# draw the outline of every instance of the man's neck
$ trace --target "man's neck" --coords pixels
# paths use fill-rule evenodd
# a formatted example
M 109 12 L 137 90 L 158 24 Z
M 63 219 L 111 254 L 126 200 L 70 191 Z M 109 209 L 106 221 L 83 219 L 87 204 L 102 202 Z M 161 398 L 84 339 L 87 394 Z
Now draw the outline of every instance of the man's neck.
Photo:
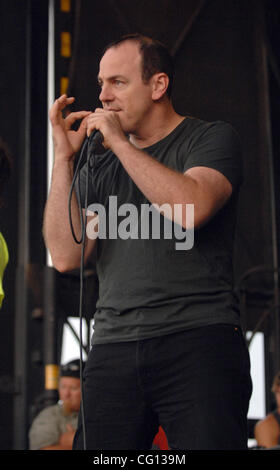
M 174 109 L 171 103 L 163 106 L 160 105 L 154 109 L 153 115 L 147 121 L 144 128 L 137 134 L 130 134 L 129 138 L 131 143 L 138 148 L 143 148 L 148 147 L 158 142 L 164 138 L 172 132 L 185 118 L 185 117 L 178 114 Z

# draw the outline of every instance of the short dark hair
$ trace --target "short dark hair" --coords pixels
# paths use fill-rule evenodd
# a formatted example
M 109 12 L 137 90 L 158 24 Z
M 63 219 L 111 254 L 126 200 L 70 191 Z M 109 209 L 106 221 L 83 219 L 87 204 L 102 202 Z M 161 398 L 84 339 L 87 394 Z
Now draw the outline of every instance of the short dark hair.
M 169 84 L 166 92 L 168 97 L 170 98 L 172 90 L 174 73 L 174 66 L 172 57 L 167 49 L 160 41 L 138 33 L 134 33 L 123 36 L 119 39 L 111 43 L 103 50 L 103 56 L 107 50 L 111 48 L 116 47 L 126 41 L 133 41 L 139 45 L 139 51 L 142 57 L 142 78 L 144 83 L 147 83 L 155 73 L 163 72 L 169 77 Z
M 0 208 L 3 204 L 3 198 L 4 188 L 11 175 L 12 160 L 11 157 L 9 150 L 5 142 L 0 138 Z

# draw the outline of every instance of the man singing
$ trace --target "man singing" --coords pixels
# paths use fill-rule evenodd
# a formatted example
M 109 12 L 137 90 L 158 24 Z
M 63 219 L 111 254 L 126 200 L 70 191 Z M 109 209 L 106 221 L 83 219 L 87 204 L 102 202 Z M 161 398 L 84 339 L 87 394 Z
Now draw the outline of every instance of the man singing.
M 80 149 L 85 138 L 97 130 L 103 135 L 104 153 L 95 157 L 89 176 L 88 205 L 98 203 L 107 210 L 111 196 L 117 199 L 117 208 L 130 203 L 139 213 L 143 203 L 159 209 L 168 204 L 170 222 L 174 229 L 179 224 L 183 234 L 194 229 L 194 243 L 190 249 L 176 249 L 176 237 L 153 237 L 153 225 L 147 237 L 121 237 L 119 231 L 116 237 L 86 237 L 85 260 L 89 257 L 97 243 L 97 271 L 99 279 L 99 296 L 94 317 L 94 334 L 84 376 L 86 444 L 88 449 L 117 450 L 150 449 L 160 425 L 165 431 L 170 449 L 190 450 L 243 449 L 247 448 L 247 413 L 251 390 L 249 357 L 240 327 L 238 304 L 232 289 L 232 253 L 238 191 L 241 183 L 240 146 L 239 140 L 231 125 L 220 121 L 211 123 L 189 116 L 181 116 L 175 110 L 170 99 L 173 79 L 173 62 L 164 46 L 155 40 L 135 34 L 123 38 L 107 47 L 101 59 L 98 76 L 102 108 L 71 113 L 63 120 L 62 110 L 74 101 L 74 97 L 60 96 L 50 110 L 55 153 L 51 188 L 44 215 L 44 235 L 55 267 L 63 272 L 80 266 L 80 247 L 73 239 L 68 218 L 68 198 L 73 176 L 74 156 Z M 72 222 L 77 234 L 81 229 L 77 198 L 72 197 Z M 80 425 L 73 444 L 75 449 L 83 449 L 83 433 Z M 86 169 L 81 170 L 81 200 L 86 199 Z M 194 207 L 193 223 L 187 217 L 186 205 Z M 82 119 L 77 131 L 71 130 L 72 123 Z M 118 214 L 113 214 L 114 221 L 122 222 Z M 90 225 L 96 214 L 91 214 L 88 219 Z M 182 208 L 179 219 L 175 207 Z M 161 223 L 167 217 L 160 214 Z

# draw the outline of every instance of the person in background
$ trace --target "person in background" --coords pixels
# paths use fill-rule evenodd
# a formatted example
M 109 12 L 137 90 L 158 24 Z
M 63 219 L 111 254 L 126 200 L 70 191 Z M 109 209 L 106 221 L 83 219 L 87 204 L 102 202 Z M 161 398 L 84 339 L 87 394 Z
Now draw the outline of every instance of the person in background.
M 11 157 L 8 148 L 4 142 L 0 137 L 0 209 L 4 203 L 4 189 L 6 184 L 10 177 L 11 173 Z M 8 263 L 9 259 L 9 254 L 7 244 L 4 237 L 0 231 L 0 308 L 2 307 L 2 303 L 4 298 L 3 281 L 4 272 Z
M 30 450 L 71 450 L 74 436 L 77 427 L 78 413 L 80 406 L 81 399 L 80 380 L 80 360 L 75 360 L 61 366 L 59 382 L 59 403 L 49 406 L 42 410 L 35 418 L 31 426 L 29 433 L 29 446 Z
M 276 403 L 276 409 L 270 413 L 262 420 L 257 423 L 254 431 L 255 437 L 258 447 L 269 448 L 280 446 L 280 371 L 275 376 L 273 382 L 271 390 L 274 394 Z

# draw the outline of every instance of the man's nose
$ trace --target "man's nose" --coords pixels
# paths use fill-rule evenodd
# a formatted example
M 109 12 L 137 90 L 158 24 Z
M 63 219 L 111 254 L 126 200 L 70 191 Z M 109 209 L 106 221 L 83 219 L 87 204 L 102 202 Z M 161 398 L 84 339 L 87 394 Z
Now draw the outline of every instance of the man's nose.
M 71 393 L 69 389 L 66 389 L 63 391 L 63 395 L 64 399 L 66 398 L 70 398 L 69 397 Z
M 99 95 L 99 100 L 102 102 L 112 101 L 114 98 L 110 85 L 107 85 L 103 84 L 101 91 Z

